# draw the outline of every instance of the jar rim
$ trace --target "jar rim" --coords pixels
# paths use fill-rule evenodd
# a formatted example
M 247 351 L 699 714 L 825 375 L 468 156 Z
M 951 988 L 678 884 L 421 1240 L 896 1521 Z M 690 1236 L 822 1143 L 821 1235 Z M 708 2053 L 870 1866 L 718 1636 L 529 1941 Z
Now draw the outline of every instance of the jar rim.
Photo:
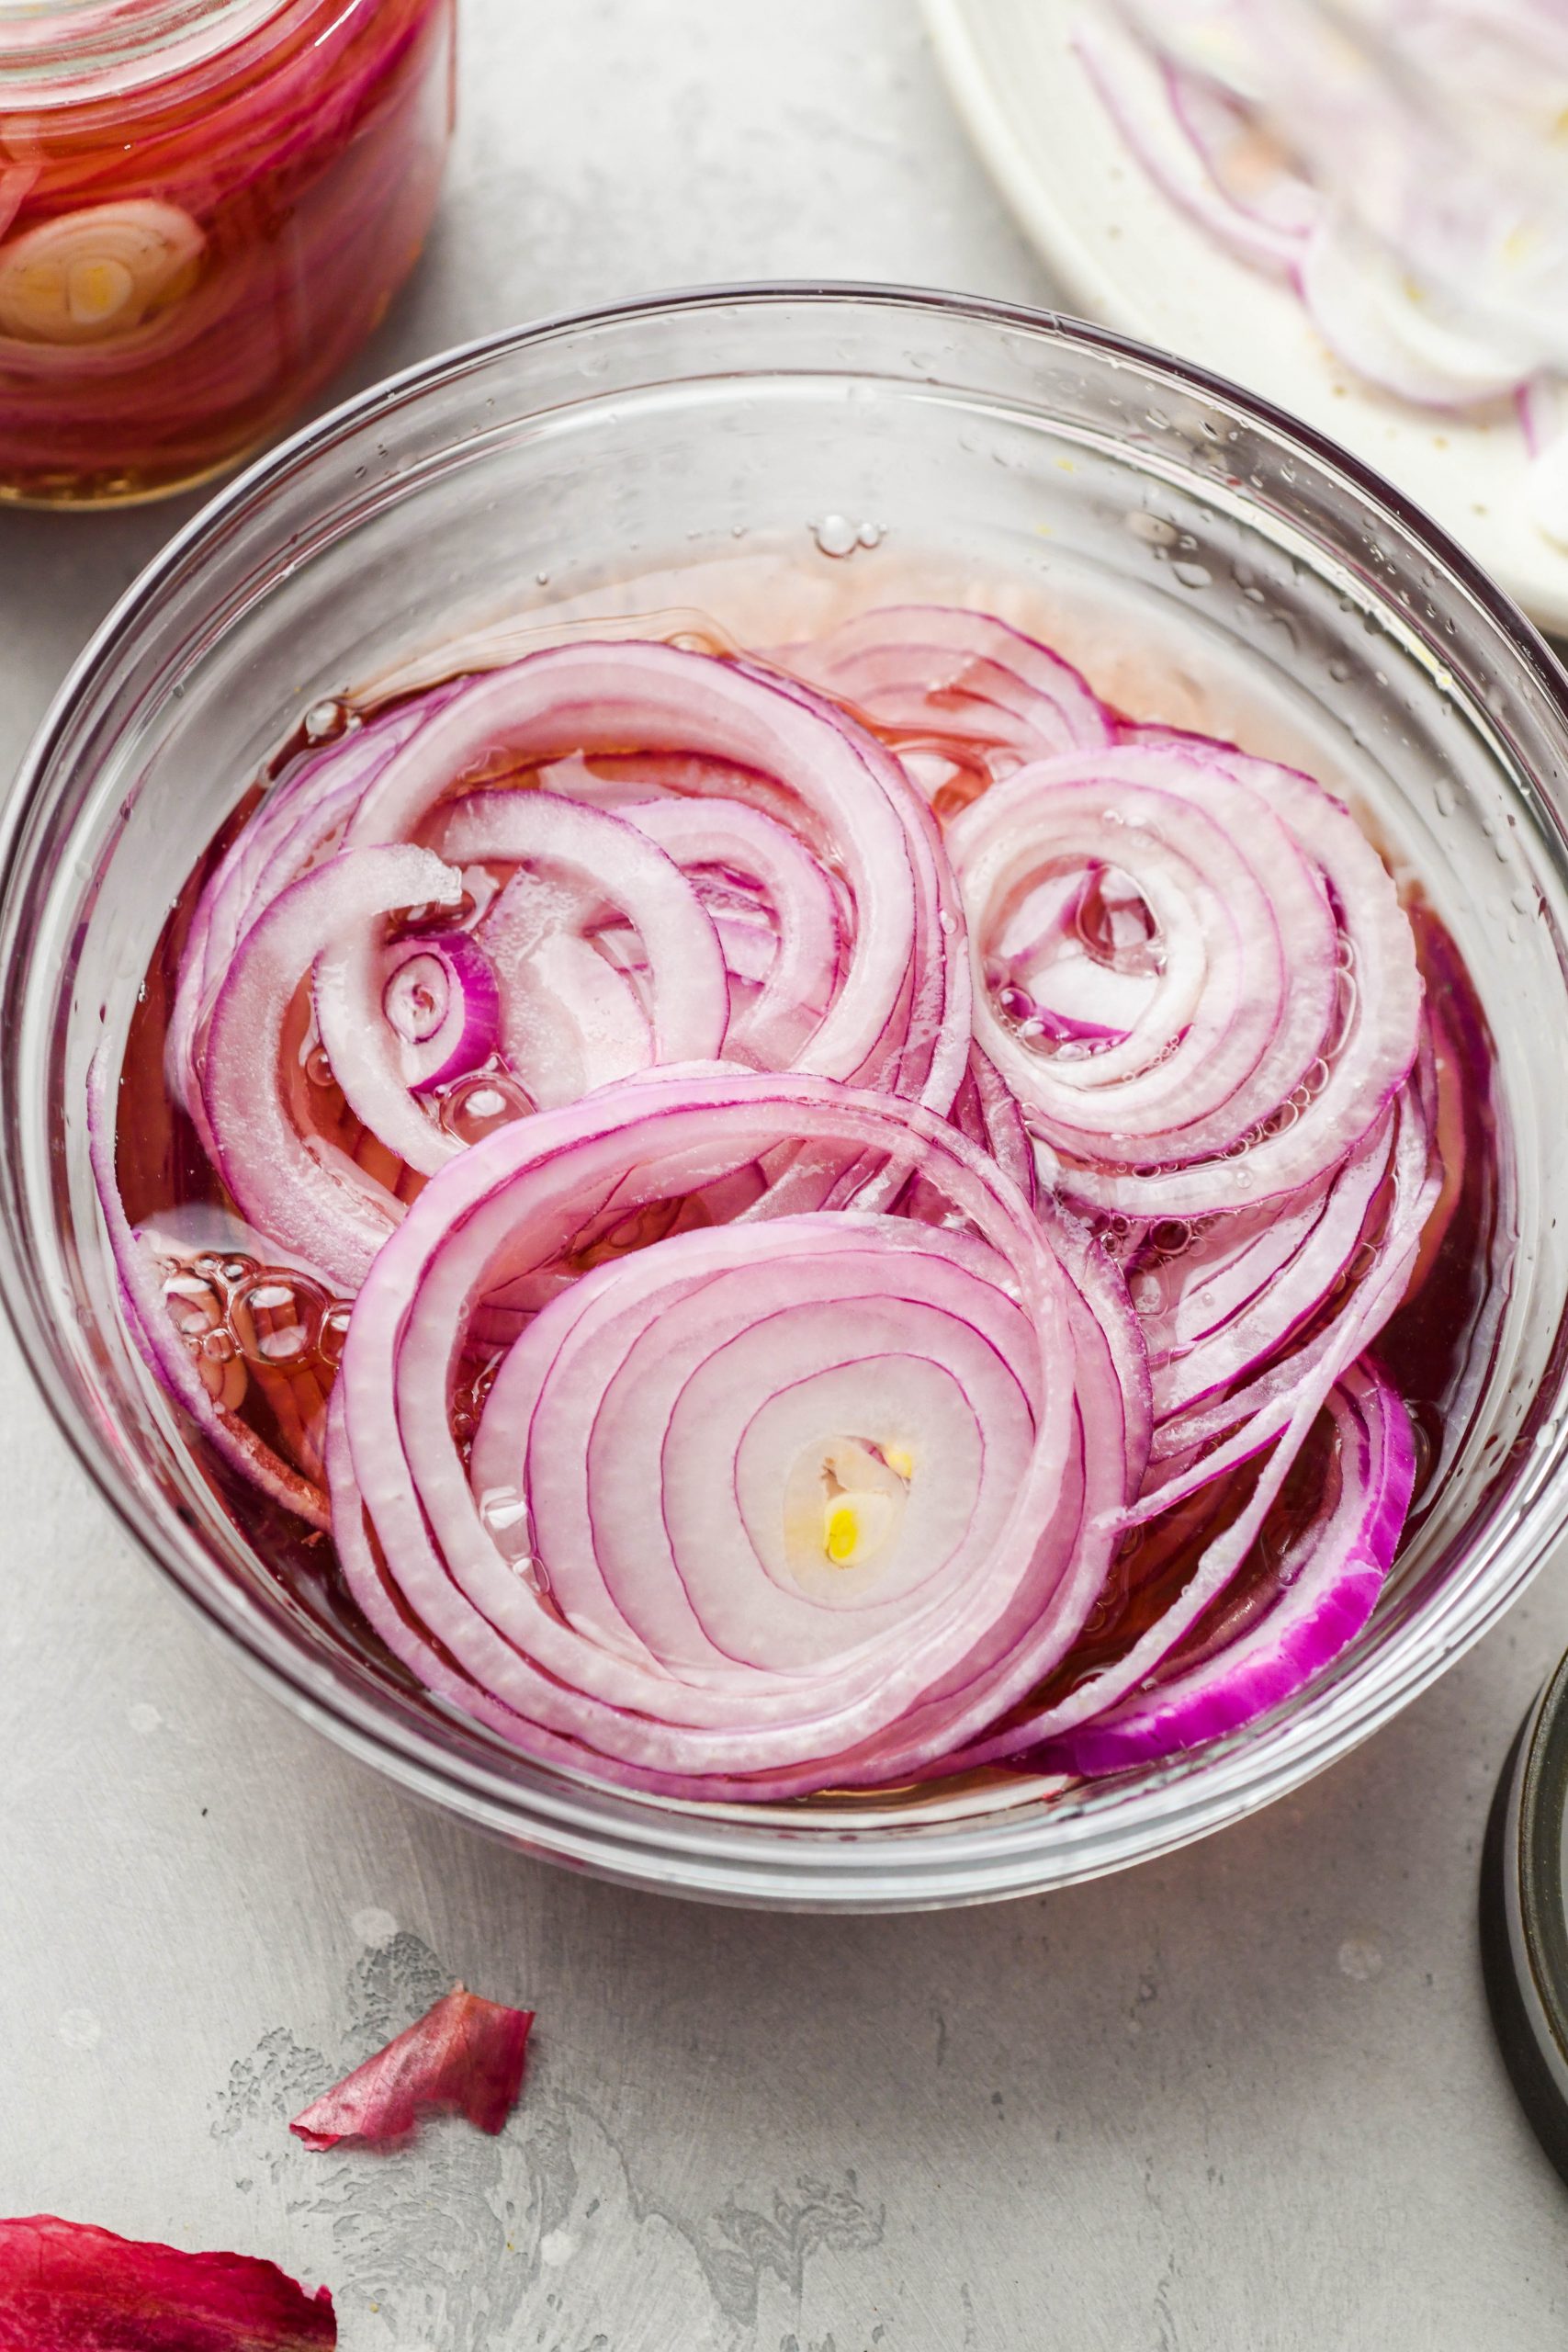
M 32 108 L 119 94 L 209 62 L 265 30 L 280 32 L 319 0 L 0 0 L 0 111 L 21 101 Z

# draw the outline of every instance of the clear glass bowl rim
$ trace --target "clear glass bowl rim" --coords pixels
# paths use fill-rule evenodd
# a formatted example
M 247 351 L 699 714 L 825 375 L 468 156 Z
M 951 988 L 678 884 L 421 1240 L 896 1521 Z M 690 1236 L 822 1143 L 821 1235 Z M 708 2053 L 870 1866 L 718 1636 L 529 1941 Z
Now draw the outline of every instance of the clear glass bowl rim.
M 751 1907 L 854 1912 L 939 1907 L 1042 1892 L 1172 1850 L 1285 1794 L 1378 1730 L 1476 1642 L 1517 1598 L 1568 1525 L 1568 1420 L 1538 1459 L 1528 1501 L 1493 1537 L 1483 1568 L 1440 1594 L 1400 1641 L 1293 1710 L 1118 1808 L 1062 1821 L 1034 1806 L 937 1824 L 891 1813 L 874 1826 L 851 1818 L 762 1824 L 625 1795 L 603 1783 L 541 1771 L 528 1788 L 446 1751 L 412 1716 L 355 1684 L 321 1646 L 219 1580 L 188 1530 L 141 1524 L 130 1482 L 73 1408 L 72 1373 L 51 1339 L 47 1303 L 30 1278 L 27 1230 L 13 1192 L 19 1108 L 8 1062 L 0 1075 L 0 1295 L 30 1371 L 67 1442 L 132 1541 L 257 1679 L 299 1716 L 401 1786 L 529 1851 L 624 1884 Z M 1108 329 L 1043 309 L 927 288 L 859 281 L 784 280 L 695 287 L 557 314 L 463 344 L 418 362 L 306 424 L 248 467 L 175 534 L 113 606 L 66 675 L 35 735 L 0 818 L 0 922 L 27 877 L 23 836 L 73 713 L 118 645 L 132 639 L 167 579 L 236 530 L 319 452 L 497 359 L 554 339 L 704 311 L 812 306 L 953 320 L 1037 337 L 1120 363 L 1171 390 L 1217 401 L 1329 474 L 1435 563 L 1478 608 L 1568 733 L 1568 676 L 1528 618 L 1455 542 L 1368 466 L 1282 411 L 1224 379 Z M 1552 855 L 1568 880 L 1568 842 L 1561 811 L 1551 802 Z M 1568 1387 L 1561 1360 L 1552 1359 L 1559 1394 Z

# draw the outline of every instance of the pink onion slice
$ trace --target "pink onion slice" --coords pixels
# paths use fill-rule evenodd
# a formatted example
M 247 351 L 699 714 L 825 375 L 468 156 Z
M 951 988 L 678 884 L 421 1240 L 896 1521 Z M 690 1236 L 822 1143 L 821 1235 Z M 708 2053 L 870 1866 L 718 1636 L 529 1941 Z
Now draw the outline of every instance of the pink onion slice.
M 220 1396 L 213 1396 L 174 1323 L 152 1250 L 130 1227 L 121 1200 L 114 1163 L 114 1122 L 107 1098 L 109 1081 L 107 1059 L 101 1051 L 89 1070 L 87 1116 L 90 1157 L 99 1204 L 116 1269 L 128 1333 L 163 1390 L 186 1412 L 220 1457 L 270 1498 L 318 1528 L 328 1527 L 329 1515 L 321 1487 L 291 1470 Z
M 819 856 L 830 855 L 843 874 L 854 909 L 853 946 L 834 1006 L 835 1062 L 848 1078 L 904 1091 L 945 1111 L 962 1077 L 968 1044 L 968 971 L 956 947 L 962 923 L 925 807 L 889 752 L 832 706 L 788 681 L 668 646 L 628 642 L 557 647 L 463 683 L 449 703 L 393 755 L 361 801 L 345 839 L 354 845 L 407 838 L 429 820 L 472 764 L 502 746 L 520 762 L 545 763 L 569 752 L 624 752 L 629 745 L 696 755 L 691 774 L 700 792 L 716 773 L 733 797 L 746 775 L 764 781 L 767 815 L 785 817 Z
M 402 1070 L 407 1085 L 417 1093 L 433 1090 L 477 1067 L 494 1051 L 500 1034 L 501 994 L 493 967 L 478 943 L 464 932 L 407 937 L 387 952 L 380 1012 L 400 1042 Z
M 1022 771 L 956 820 L 948 838 L 964 885 L 977 983 L 976 1035 L 1023 1104 L 1058 1183 L 1096 1208 L 1147 1218 L 1213 1214 L 1309 1184 L 1369 1134 L 1414 1059 L 1421 996 L 1411 932 L 1384 867 L 1352 818 L 1308 778 L 1220 746 L 1171 736 Z M 1035 1049 L 1007 1017 L 988 984 L 1006 954 L 1009 919 L 1043 880 L 1098 860 L 1129 873 L 1150 909 L 1162 969 L 1133 1025 L 1101 1050 L 1071 1057 Z
M 1218 89 L 1154 56 L 1106 11 L 1085 11 L 1075 19 L 1072 40 L 1099 96 L 1134 154 L 1168 199 L 1249 264 L 1282 271 L 1295 264 L 1321 212 L 1321 198 L 1292 171 L 1283 150 L 1247 175 L 1253 184 L 1244 197 L 1235 170 L 1224 169 L 1225 149 L 1250 136 L 1255 157 L 1264 146 L 1263 133 Z
M 1416 1466 L 1409 1416 L 1387 1380 L 1367 1361 L 1349 1367 L 1327 1399 L 1338 1448 L 1338 1491 L 1270 1575 L 1261 1596 L 1249 1595 L 1238 1624 L 1201 1625 L 1167 1662 L 1143 1694 L 1050 1742 L 1034 1759 L 1041 1770 L 1096 1776 L 1157 1760 L 1235 1730 L 1288 1699 L 1331 1663 L 1364 1626 L 1383 1587 L 1409 1505 Z
M 1162 1419 L 1182 1412 L 1253 1369 L 1281 1346 L 1319 1306 L 1344 1273 L 1361 1239 L 1375 1193 L 1388 1169 L 1393 1123 L 1388 1119 L 1332 1173 L 1292 1200 L 1218 1219 L 1173 1262 L 1132 1278 L 1149 1354 L 1156 1411 Z
M 725 1042 L 727 1055 L 768 1068 L 795 1067 L 845 1077 L 829 1005 L 841 976 L 842 958 L 837 903 L 828 873 L 795 833 L 758 808 L 713 796 L 697 800 L 668 797 L 628 806 L 622 813 L 688 873 L 716 925 L 730 971 L 758 985 L 756 1001 L 732 1014 Z M 755 894 L 750 909 L 743 893 Z
M 1171 1510 L 1217 1487 L 1233 1471 L 1266 1453 L 1266 1461 L 1245 1509 L 1203 1550 L 1186 1586 L 1121 1657 L 1097 1669 L 1065 1697 L 1029 1711 L 964 1752 L 964 1763 L 994 1762 L 1021 1753 L 1100 1717 L 1142 1686 L 1234 1582 L 1319 1414 L 1404 1296 L 1422 1231 L 1441 1180 L 1428 1158 L 1429 1136 L 1420 1107 L 1407 1091 L 1394 1152 L 1395 1197 L 1371 1266 L 1344 1312 L 1297 1358 L 1259 1377 L 1253 1395 L 1214 1415 L 1214 1429 L 1198 1432 L 1205 1443 L 1217 1435 L 1221 1442 L 1178 1464 L 1174 1476 L 1158 1478 L 1122 1516 L 1123 1528 L 1157 1527 Z M 1226 1413 L 1235 1424 L 1226 1437 Z
M 1108 1541 L 1081 1525 L 1084 1472 L 1073 1404 L 1074 1323 L 1089 1313 L 1022 1198 L 955 1132 L 918 1109 L 811 1079 L 657 1071 L 490 1137 L 439 1172 L 378 1258 L 357 1303 L 343 1364 L 341 1440 L 331 1442 L 337 1542 L 355 1592 L 417 1672 L 435 1644 L 498 1711 L 591 1750 L 633 1775 L 710 1783 L 812 1769 L 873 1736 L 896 1749 L 897 1719 L 956 1674 L 963 1718 L 987 1706 L 961 1670 L 1009 1623 L 1008 1657 L 1060 1655 L 1098 1590 Z M 569 1252 L 588 1204 L 648 1198 L 806 1136 L 940 1175 L 969 1232 L 870 1216 L 801 1217 L 682 1235 L 598 1268 L 535 1319 L 496 1376 L 469 1474 L 436 1408 L 475 1307 L 491 1287 Z M 1110 1356 L 1116 1489 L 1125 1493 L 1127 1431 Z M 650 1476 L 664 1496 L 663 1528 L 647 1508 Z M 1008 1611 L 1027 1589 L 1029 1624 L 1013 1628 Z
M 824 639 L 786 648 L 776 656 L 781 667 L 813 683 L 867 719 L 881 733 L 919 744 L 928 738 L 964 745 L 983 753 L 987 775 L 997 777 L 1025 763 L 1111 741 L 1112 721 L 1078 672 L 1048 648 L 991 615 L 953 607 L 912 605 L 876 608 L 840 625 Z
M 333 859 L 289 886 L 242 939 L 210 1018 L 201 1066 L 202 1092 L 219 1170 L 242 1211 L 283 1250 L 303 1252 L 344 1290 L 356 1289 L 400 1213 L 400 1204 L 321 1138 L 302 1135 L 289 1113 L 279 1063 L 284 1023 L 302 978 L 314 968 L 317 1002 L 332 1001 L 343 959 L 378 918 L 420 904 L 456 904 L 461 896 L 460 877 L 430 852 L 409 845 L 390 845 Z M 379 1045 L 384 1032 L 378 1002 L 369 1031 L 343 1036 L 334 1072 L 348 1096 L 384 1065 Z M 439 1132 L 411 1103 L 410 1110 L 433 1135 Z
M 711 920 L 682 869 L 637 828 L 605 811 L 579 806 L 547 793 L 491 790 L 474 794 L 444 808 L 433 832 L 437 851 L 458 868 L 501 864 L 517 868 L 480 925 L 479 938 L 500 978 L 506 1058 L 536 1104 L 547 1108 L 657 1061 L 705 1060 L 721 1054 L 730 1013 L 725 958 Z M 649 1000 L 645 1010 L 621 976 L 595 951 L 592 931 L 612 911 L 622 916 L 641 943 Z M 538 1031 L 548 1023 L 554 1050 L 541 1051 Z
M 183 950 L 166 1045 L 165 1066 L 170 1091 L 199 1125 L 203 1116 L 196 1064 L 198 1042 L 240 940 L 281 890 L 336 848 L 350 817 L 370 781 L 393 753 L 451 694 L 446 687 L 359 726 L 295 764 L 243 825 L 200 896 Z

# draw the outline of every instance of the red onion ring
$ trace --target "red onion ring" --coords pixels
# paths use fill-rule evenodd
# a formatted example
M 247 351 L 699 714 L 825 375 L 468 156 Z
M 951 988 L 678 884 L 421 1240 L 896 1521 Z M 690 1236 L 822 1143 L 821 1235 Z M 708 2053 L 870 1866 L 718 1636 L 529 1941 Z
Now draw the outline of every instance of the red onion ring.
M 1366 1136 L 1412 1064 L 1422 998 L 1409 928 L 1384 867 L 1351 818 L 1306 777 L 1197 739 L 1167 737 L 1023 770 L 958 817 L 947 837 L 964 890 L 976 978 L 976 1035 L 1021 1102 L 1061 1187 L 1089 1205 L 1146 1218 L 1213 1214 L 1309 1184 Z M 1036 1051 L 998 1007 L 994 975 L 1005 973 L 1009 920 L 1043 884 L 1098 862 L 1127 872 L 1151 909 L 1164 963 L 1139 1014 L 1104 1050 L 1070 1057 Z M 1333 1035 L 1342 959 L 1354 970 L 1353 1004 Z M 1298 1106 L 1290 1099 L 1319 1062 L 1323 1082 Z
M 426 1688 L 539 1759 L 678 1797 L 778 1799 L 1039 1756 L 1092 1771 L 1210 1736 L 1322 1663 L 1372 1604 L 1409 1500 L 1409 1432 L 1367 1351 L 1437 1247 L 1475 1139 L 1457 1072 L 1484 1046 L 1426 1029 L 1412 929 L 1376 853 L 1347 811 L 1306 778 L 1205 739 L 1115 718 L 1054 655 L 987 616 L 912 608 L 863 616 L 816 650 L 812 676 L 908 750 L 969 779 L 931 808 L 891 748 L 813 685 L 750 663 L 633 642 L 564 647 L 439 688 L 305 756 L 235 838 L 202 893 L 183 951 L 165 1057 L 222 1185 L 257 1236 L 220 1305 L 239 1354 L 198 1365 L 116 1190 L 98 1084 L 94 1159 L 132 1337 L 158 1380 L 233 1468 L 318 1525 L 324 1476 L 338 1559 L 367 1619 Z M 1268 1579 L 1276 1507 L 1333 1435 L 1341 1483 L 1296 1546 L 1302 1589 Z M 175 1313 L 212 1319 L 199 1269 L 176 1252 Z M 1171 1583 L 1111 1637 L 1124 1575 Z
M 212 1012 L 201 1060 L 200 1085 L 215 1164 L 242 1211 L 279 1245 L 314 1261 L 344 1289 L 356 1288 L 400 1214 L 400 1205 L 323 1139 L 303 1136 L 289 1113 L 281 1075 L 282 1030 L 302 978 L 314 967 L 316 1001 L 352 1022 L 353 1000 L 338 985 L 346 962 L 376 918 L 424 903 L 455 905 L 462 894 L 458 876 L 428 851 L 404 844 L 336 856 L 288 887 L 242 939 Z M 346 1092 L 362 1070 L 367 1084 L 382 1073 L 374 1051 L 385 1033 L 378 1004 L 367 1033 L 345 1036 L 336 1073 Z M 409 1102 L 410 1123 L 450 1150 L 459 1148 Z
M 1066 1646 L 1098 1590 L 1110 1540 L 1085 1522 L 1087 1465 L 1070 1374 L 1090 1312 L 1021 1196 L 955 1131 L 915 1108 L 808 1079 L 660 1071 L 495 1135 L 440 1171 L 378 1260 L 356 1305 L 344 1363 L 340 1435 L 328 1442 L 338 1541 L 355 1592 L 394 1648 L 424 1675 L 434 1642 L 469 1679 L 458 1700 L 538 1752 L 537 1731 L 581 1742 L 632 1778 L 709 1781 L 811 1769 L 919 1713 L 910 1752 L 996 1704 L 998 1675 L 1032 1679 Z M 499 1373 L 474 1455 L 481 1477 L 512 1462 L 501 1533 L 533 1513 L 534 1584 L 493 1530 L 429 1392 L 461 1351 L 469 1315 L 491 1287 L 560 1258 L 593 1201 L 647 1199 L 805 1136 L 940 1176 L 976 1237 L 886 1218 L 804 1217 L 684 1235 L 599 1268 L 537 1317 Z M 818 1560 L 834 1600 L 812 1596 L 811 1544 L 769 1548 L 818 1454 L 829 1464 L 829 1524 L 838 1486 L 875 1564 L 895 1515 L 912 1527 L 882 1609 Z M 925 1383 L 971 1396 L 951 1423 L 959 1466 L 926 1503 L 918 1464 L 900 1504 L 901 1430 L 939 1447 L 946 1423 Z M 654 1442 L 671 1552 L 662 1580 L 647 1566 L 649 1442 Z M 892 1435 L 838 1425 L 870 1393 L 904 1416 Z M 626 1401 L 607 1431 L 603 1483 L 594 1431 L 617 1393 Z M 1127 1431 L 1117 1402 L 1115 1489 L 1125 1492 Z M 594 1344 L 627 1368 L 619 1390 L 601 1379 Z M 660 1338 L 645 1366 L 638 1341 L 657 1313 Z M 1107 1351 L 1100 1387 L 1120 1395 Z
M 977 761 L 985 782 L 996 781 L 1022 764 L 1111 741 L 1114 722 L 1079 673 L 1051 650 L 992 616 L 956 608 L 912 605 L 872 610 L 842 624 L 824 639 L 786 648 L 774 656 L 781 668 L 818 686 L 887 737 L 911 763 L 939 746 L 948 753 L 957 747 Z
M 321 1489 L 289 1469 L 236 1413 L 210 1393 L 170 1317 L 168 1304 L 151 1255 L 126 1218 L 115 1173 L 107 1062 L 100 1052 L 89 1070 L 87 1111 L 89 1150 L 96 1192 L 118 1280 L 119 1294 L 129 1336 L 164 1393 L 180 1406 L 220 1457 L 267 1497 L 321 1530 L 332 1522 Z
M 1286 1701 L 1335 1659 L 1367 1623 L 1386 1579 L 1412 1496 L 1415 1459 L 1408 1414 L 1388 1381 L 1369 1362 L 1349 1366 L 1326 1400 L 1339 1450 L 1339 1489 L 1270 1577 L 1261 1601 L 1254 1595 L 1242 1623 L 1218 1625 L 1203 1639 L 1201 1619 L 1192 1638 L 1171 1655 L 1142 1694 L 1053 1739 L 1034 1758 L 1039 1769 L 1092 1777 L 1171 1756 L 1240 1728 Z

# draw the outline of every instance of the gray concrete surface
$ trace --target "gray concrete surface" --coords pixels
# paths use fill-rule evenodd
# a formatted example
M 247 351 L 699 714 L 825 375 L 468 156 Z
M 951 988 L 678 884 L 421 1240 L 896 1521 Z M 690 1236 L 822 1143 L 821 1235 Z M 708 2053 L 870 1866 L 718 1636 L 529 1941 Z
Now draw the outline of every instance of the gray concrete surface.
M 852 1923 L 719 1915 L 602 1888 L 514 1859 L 409 1803 L 288 1720 L 208 1644 L 108 1524 L 4 1344 L 0 1399 L 0 2211 L 53 2211 L 141 2235 L 265 2253 L 337 2289 L 345 2352 L 1559 2352 L 1568 2335 L 1568 2197 L 1529 2138 L 1490 2042 L 1475 1955 L 1473 1884 L 1485 1804 L 1516 1723 L 1568 1636 L 1568 1577 L 1551 1569 L 1502 1629 L 1374 1743 L 1291 1802 L 1201 1848 L 1121 1879 L 990 1912 Z M 780 274 L 893 277 L 1042 300 L 1050 290 L 998 207 L 947 108 L 908 0 L 467 0 L 466 112 L 442 229 L 416 287 L 359 377 L 528 313 L 686 281 Z M 308 2156 L 282 2120 L 457 1975 L 540 2013 L 525 2102 L 500 2142 L 442 2129 L 396 2161 Z M 177 516 L 169 509 L 104 519 L 0 516 L 0 773 L 8 770 L 84 634 Z

